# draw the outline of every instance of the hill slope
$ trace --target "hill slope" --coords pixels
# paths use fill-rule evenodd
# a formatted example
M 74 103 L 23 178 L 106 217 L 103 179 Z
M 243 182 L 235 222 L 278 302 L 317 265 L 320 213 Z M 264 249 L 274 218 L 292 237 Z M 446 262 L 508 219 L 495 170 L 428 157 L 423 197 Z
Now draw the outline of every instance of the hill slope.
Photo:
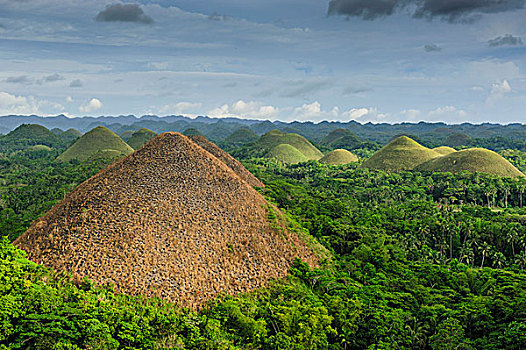
M 432 150 L 440 154 L 441 155 L 448 155 L 448 154 L 456 152 L 456 150 L 450 147 L 446 146 L 441 146 L 439 147 L 433 148 Z
M 228 144 L 245 144 L 255 142 L 259 139 L 259 136 L 253 131 L 249 129 L 245 128 L 239 128 L 226 138 L 225 138 L 224 142 Z
M 312 265 L 317 265 L 317 259 L 303 241 L 295 234 L 275 227 L 281 222 L 269 222 L 270 208 L 264 198 L 222 162 L 180 133 L 165 133 L 152 140 L 141 149 L 111 165 L 79 186 L 45 215 L 33 223 L 29 230 L 16 240 L 15 244 L 26 251 L 32 260 L 62 271 L 69 271 L 77 277 L 88 277 L 99 284 L 112 282 L 120 292 L 162 297 L 187 306 L 198 307 L 219 293 L 246 292 L 266 285 L 269 279 L 285 276 L 294 258 L 298 257 Z M 280 217 L 279 211 L 273 208 L 274 216 Z
M 6 135 L 0 137 L 0 151 L 9 150 L 17 150 L 26 149 L 36 145 L 43 145 L 54 148 L 59 147 L 63 144 L 63 141 L 55 134 L 45 127 L 35 124 L 23 124 Z
M 127 139 L 127 144 L 135 150 L 139 149 L 141 147 L 150 140 L 157 136 L 158 135 L 154 132 L 150 130 L 145 128 L 141 128 L 140 130 L 134 132 L 128 140 Z
M 133 149 L 128 145 L 117 135 L 110 130 L 102 126 L 99 126 L 80 137 L 79 139 L 57 158 L 57 160 L 66 162 L 75 159 L 83 161 L 103 151 L 112 151 L 108 154 L 116 154 L 113 151 L 119 152 L 123 155 L 127 155 L 133 152 Z
M 490 150 L 479 148 L 473 148 L 455 152 L 445 156 L 428 161 L 416 167 L 415 170 L 421 171 L 444 172 L 452 172 L 454 173 L 463 171 L 484 173 L 506 177 L 522 177 L 526 176 L 508 161 L 498 154 Z
M 241 179 L 247 182 L 250 186 L 264 187 L 264 184 L 262 183 L 244 167 L 241 163 L 226 152 L 213 143 L 207 140 L 206 137 L 197 135 L 190 135 L 189 138 L 198 145 L 207 151 L 220 160 L 233 170 Z
M 352 162 L 356 162 L 359 160 L 358 159 L 355 155 L 348 151 L 344 149 L 337 149 L 335 150 L 330 152 L 325 155 L 319 161 L 326 164 L 335 165 L 340 165 L 347 164 Z
M 288 144 L 280 144 L 273 148 L 267 153 L 266 157 L 275 159 L 283 163 L 290 164 L 295 164 L 309 160 L 302 153 L 293 146 Z
M 307 160 L 317 160 L 324 156 L 322 153 L 306 139 L 302 136 L 298 134 L 290 133 L 284 133 L 277 130 L 272 130 L 261 137 L 257 144 L 260 147 L 264 149 L 271 150 L 275 147 L 282 144 L 287 144 L 292 146 L 305 156 Z
M 391 172 L 395 172 L 403 170 L 410 170 L 422 163 L 435 158 L 440 157 L 440 154 L 419 144 L 415 141 L 405 136 L 400 136 L 375 153 L 359 167 L 380 170 Z

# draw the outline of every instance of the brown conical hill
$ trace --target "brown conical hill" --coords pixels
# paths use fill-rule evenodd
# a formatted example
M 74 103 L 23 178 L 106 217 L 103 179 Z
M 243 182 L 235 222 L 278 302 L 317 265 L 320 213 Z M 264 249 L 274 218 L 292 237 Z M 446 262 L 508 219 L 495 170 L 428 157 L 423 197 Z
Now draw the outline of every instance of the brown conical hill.
M 199 135 L 190 135 L 186 137 L 188 137 L 198 145 L 210 153 L 223 162 L 229 167 L 242 179 L 252 186 L 264 187 L 264 184 L 252 174 L 236 159 L 213 143 L 209 141 L 206 137 Z
M 114 283 L 119 292 L 163 297 L 186 306 L 198 307 L 219 293 L 247 292 L 266 285 L 269 279 L 285 276 L 293 259 L 297 256 L 313 266 L 319 261 L 301 238 L 285 229 L 275 229 L 277 222 L 269 222 L 269 206 L 262 196 L 232 171 L 229 167 L 186 137 L 178 133 L 165 133 L 152 140 L 139 150 L 109 166 L 98 174 L 81 184 L 62 201 L 34 223 L 14 244 L 27 252 L 31 260 L 80 277 L 87 277 L 99 284 Z

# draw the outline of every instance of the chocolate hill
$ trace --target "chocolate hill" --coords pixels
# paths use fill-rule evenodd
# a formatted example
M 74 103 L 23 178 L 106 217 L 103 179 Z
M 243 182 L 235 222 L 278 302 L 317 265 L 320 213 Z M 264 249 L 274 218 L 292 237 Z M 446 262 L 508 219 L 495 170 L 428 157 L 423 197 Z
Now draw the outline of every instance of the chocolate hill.
M 75 159 L 79 161 L 84 161 L 90 158 L 100 156 L 124 156 L 132 153 L 133 149 L 127 144 L 117 135 L 112 131 L 103 126 L 99 126 L 86 133 L 70 146 L 67 150 L 57 157 L 57 161 L 67 162 Z
M 198 145 L 207 151 L 220 160 L 233 170 L 242 180 L 246 181 L 249 185 L 259 187 L 264 187 L 264 184 L 247 170 L 238 160 L 234 158 L 226 152 L 213 143 L 209 141 L 206 137 L 199 135 L 191 135 L 187 136 Z
M 526 176 L 507 160 L 493 151 L 481 148 L 471 148 L 451 153 L 442 157 L 436 158 L 419 165 L 414 169 L 418 171 L 441 172 L 449 172 L 456 173 L 464 171 L 473 173 L 477 172 L 495 175 L 505 177 L 511 177 L 516 178 Z
M 430 160 L 441 156 L 441 154 L 421 145 L 407 136 L 400 136 L 375 153 L 360 166 L 362 168 L 366 168 L 391 172 L 396 172 L 404 170 L 411 170 L 418 165 Z
M 263 197 L 216 157 L 179 133 L 165 133 L 152 140 L 139 150 L 113 164 L 80 185 L 45 215 L 36 221 L 14 244 L 27 252 L 31 260 L 61 271 L 68 271 L 76 277 L 87 277 L 99 284 L 114 283 L 119 292 L 163 297 L 185 306 L 198 307 L 219 293 L 247 292 L 266 285 L 269 279 L 285 276 L 293 259 L 299 257 L 314 267 L 319 261 L 301 238 L 286 229 L 280 221 L 269 221 L 269 206 Z M 274 208 L 274 214 L 280 218 L 280 213 Z

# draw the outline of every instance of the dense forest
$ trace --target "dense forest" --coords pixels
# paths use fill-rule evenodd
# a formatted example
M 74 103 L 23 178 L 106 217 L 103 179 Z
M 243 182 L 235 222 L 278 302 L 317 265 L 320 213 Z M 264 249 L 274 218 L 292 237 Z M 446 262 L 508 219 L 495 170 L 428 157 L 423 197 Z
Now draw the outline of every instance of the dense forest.
M 0 159 L 0 236 L 0 349 L 410 349 L 522 349 L 526 348 L 526 200 L 526 178 L 513 179 L 475 173 L 427 173 L 406 171 L 391 173 L 358 168 L 358 163 L 334 166 L 312 161 L 289 165 L 265 158 L 250 144 L 226 146 L 266 186 L 259 191 L 285 212 L 291 227 L 312 235 L 333 254 L 317 270 L 297 260 L 286 279 L 274 281 L 269 288 L 234 296 L 221 296 L 196 312 L 165 301 L 114 293 L 113 285 L 97 286 L 86 279 L 79 281 L 29 261 L 24 252 L 10 244 L 38 217 L 48 210 L 76 186 L 108 164 L 108 160 L 99 159 L 82 162 L 57 163 L 55 159 L 68 145 L 51 144 L 49 149 L 24 148 L 18 143 L 5 151 Z M 526 170 L 526 158 L 519 141 L 485 138 L 486 147 L 495 149 L 522 171 Z M 359 140 L 354 153 L 363 158 L 378 150 L 378 143 Z M 335 148 L 326 143 L 322 150 Z

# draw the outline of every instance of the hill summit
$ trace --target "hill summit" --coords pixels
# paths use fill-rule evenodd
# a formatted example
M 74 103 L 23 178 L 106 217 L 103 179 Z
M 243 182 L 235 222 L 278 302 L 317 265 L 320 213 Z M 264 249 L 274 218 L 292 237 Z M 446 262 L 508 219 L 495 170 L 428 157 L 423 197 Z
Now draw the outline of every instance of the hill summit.
M 421 171 L 442 172 L 450 172 L 455 173 L 463 171 L 484 173 L 506 177 L 522 177 L 526 176 L 507 160 L 493 151 L 481 148 L 472 148 L 455 152 L 426 162 L 416 167 L 415 170 Z
M 285 133 L 278 130 L 273 130 L 261 136 L 261 137 L 257 144 L 260 148 L 270 151 L 279 145 L 286 144 L 291 146 L 301 153 L 307 160 L 317 160 L 323 157 L 323 154 L 313 145 L 301 135 L 293 133 Z M 281 154 L 284 149 L 286 148 L 282 147 L 276 153 L 276 149 L 268 155 L 271 156 L 277 153 Z M 292 148 L 286 147 L 288 151 L 287 154 L 296 153 L 296 152 Z M 296 154 L 294 158 L 298 158 Z
M 117 156 L 124 156 L 133 152 L 133 149 L 127 144 L 117 135 L 113 132 L 105 127 L 99 126 L 86 133 L 57 158 L 57 160 L 66 162 L 75 159 L 82 161 L 101 154 L 106 154 L 112 157 Z
M 150 140 L 154 138 L 154 137 L 158 135 L 154 132 L 146 128 L 142 128 L 139 130 L 135 131 L 127 141 L 127 144 L 135 150 L 139 149 L 141 147 Z
M 421 145 L 407 136 L 400 136 L 392 141 L 374 154 L 359 167 L 394 172 L 405 170 L 411 170 L 420 164 L 427 161 L 441 156 L 441 154 Z
M 120 292 L 162 297 L 190 307 L 198 307 L 220 293 L 247 292 L 266 285 L 269 279 L 285 276 L 294 258 L 299 257 L 314 267 L 319 261 L 300 237 L 289 231 L 280 220 L 281 214 L 275 207 L 269 206 L 263 197 L 220 160 L 183 135 L 171 132 L 159 135 L 137 151 L 111 165 L 79 186 L 29 228 L 14 244 L 25 250 L 33 261 L 82 277 L 87 277 L 100 284 L 113 283 Z M 269 217 L 279 217 L 271 223 Z
M 234 171 L 242 180 L 246 181 L 249 185 L 259 187 L 264 187 L 264 184 L 262 183 L 253 175 L 236 159 L 223 150 L 213 143 L 209 141 L 206 137 L 198 135 L 191 135 L 187 136 L 198 145 L 213 155 L 224 163 Z
M 355 154 L 353 154 L 347 150 L 343 149 L 337 149 L 328 153 L 323 157 L 319 161 L 326 164 L 333 165 L 341 165 L 359 161 Z

